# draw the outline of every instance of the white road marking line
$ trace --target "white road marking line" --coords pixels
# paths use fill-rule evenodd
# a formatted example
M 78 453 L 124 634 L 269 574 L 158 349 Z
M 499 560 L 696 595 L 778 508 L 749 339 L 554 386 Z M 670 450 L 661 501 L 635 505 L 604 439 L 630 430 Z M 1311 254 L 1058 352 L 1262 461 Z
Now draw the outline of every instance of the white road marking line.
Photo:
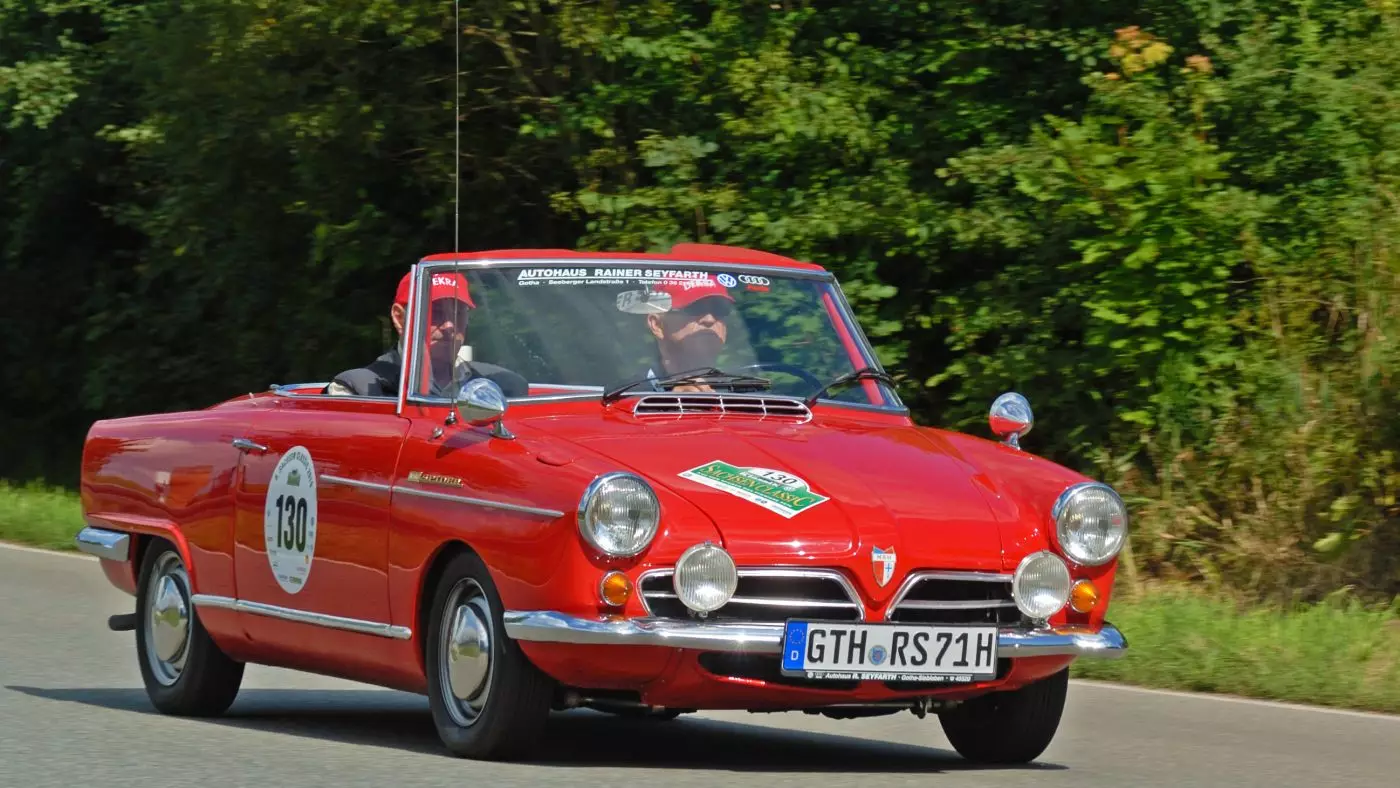
M 21 552 L 25 552 L 67 558 L 75 558 L 84 560 L 97 561 L 97 557 L 81 552 L 68 552 L 42 548 L 38 548 L 4 541 L 0 541 L 0 548 Z
M 1190 699 L 1238 703 L 1291 710 L 1322 713 L 1394 722 L 1400 722 L 1400 715 L 1370 711 L 1346 709 L 1253 698 L 1224 694 L 1200 693 L 1174 690 L 1158 689 L 1086 679 L 1074 679 L 1070 683 L 1091 687 Z

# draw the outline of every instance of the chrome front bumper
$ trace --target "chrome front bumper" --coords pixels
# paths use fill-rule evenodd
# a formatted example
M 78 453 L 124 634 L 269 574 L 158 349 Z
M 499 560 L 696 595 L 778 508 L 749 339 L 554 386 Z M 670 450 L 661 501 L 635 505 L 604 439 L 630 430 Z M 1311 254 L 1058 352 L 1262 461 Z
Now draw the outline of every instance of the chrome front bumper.
M 504 615 L 505 632 L 513 639 L 521 641 L 593 645 L 636 645 L 757 654 L 782 654 L 784 627 L 782 623 L 704 623 L 655 618 L 609 619 L 576 617 L 552 611 L 507 611 Z M 1004 626 L 999 631 L 998 656 L 1004 658 L 1069 655 L 1110 659 L 1120 657 L 1127 649 L 1126 639 L 1116 627 L 1106 624 L 1098 631 L 1075 628 L 1028 629 Z

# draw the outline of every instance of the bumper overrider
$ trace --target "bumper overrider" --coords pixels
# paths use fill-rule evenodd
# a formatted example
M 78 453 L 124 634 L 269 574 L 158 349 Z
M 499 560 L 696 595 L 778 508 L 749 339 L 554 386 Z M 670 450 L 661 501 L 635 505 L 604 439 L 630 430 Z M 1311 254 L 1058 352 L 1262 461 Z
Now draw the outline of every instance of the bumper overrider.
M 514 640 L 582 645 L 651 646 L 751 654 L 782 654 L 785 626 L 780 623 L 707 623 L 650 617 L 628 618 L 584 618 L 553 611 L 505 611 L 504 618 L 505 631 Z M 1122 656 L 1127 648 L 1126 639 L 1118 629 L 1106 623 L 1097 630 L 1069 626 L 1037 628 L 1004 626 L 999 628 L 997 650 L 998 658 L 1069 656 L 1113 659 Z

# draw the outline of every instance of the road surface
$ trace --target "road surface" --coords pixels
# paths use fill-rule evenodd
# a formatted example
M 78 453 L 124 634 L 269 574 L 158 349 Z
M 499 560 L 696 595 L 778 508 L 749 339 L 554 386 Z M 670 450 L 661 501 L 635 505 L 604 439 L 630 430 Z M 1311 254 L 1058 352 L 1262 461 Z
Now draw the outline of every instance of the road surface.
M 306 674 L 250 666 L 241 695 L 225 719 L 195 720 L 158 716 L 147 703 L 134 657 L 131 634 L 107 631 L 107 615 L 130 610 L 131 598 L 110 587 L 93 559 L 0 546 L 0 784 L 3 788 L 284 786 L 607 786 L 629 784 L 678 788 L 727 785 L 748 773 L 764 787 L 892 786 L 1270 786 L 1390 786 L 1400 786 L 1400 717 L 1307 709 L 1257 702 L 1145 691 L 1074 681 L 1060 734 L 1037 764 L 996 769 L 969 767 L 952 751 L 935 720 L 909 714 L 846 722 L 799 714 L 720 713 L 689 715 L 668 723 L 648 723 L 581 711 L 557 715 L 550 725 L 548 756 L 530 763 L 476 763 L 447 757 L 439 747 L 424 698 Z

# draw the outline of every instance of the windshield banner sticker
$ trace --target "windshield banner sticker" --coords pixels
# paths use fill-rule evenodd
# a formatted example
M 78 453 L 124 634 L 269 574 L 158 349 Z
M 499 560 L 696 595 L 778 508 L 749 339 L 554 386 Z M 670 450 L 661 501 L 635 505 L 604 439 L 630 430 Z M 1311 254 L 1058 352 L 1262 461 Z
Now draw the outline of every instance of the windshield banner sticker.
M 646 284 L 691 280 L 710 280 L 713 275 L 709 272 L 666 269 L 615 267 L 578 267 L 539 268 L 527 268 L 520 270 L 516 278 L 516 284 L 522 286 L 545 284 L 562 285 L 623 285 Z
M 740 467 L 719 460 L 715 460 L 680 473 L 681 477 L 755 503 L 788 519 L 829 499 L 812 491 L 806 481 L 785 472 L 755 467 Z

